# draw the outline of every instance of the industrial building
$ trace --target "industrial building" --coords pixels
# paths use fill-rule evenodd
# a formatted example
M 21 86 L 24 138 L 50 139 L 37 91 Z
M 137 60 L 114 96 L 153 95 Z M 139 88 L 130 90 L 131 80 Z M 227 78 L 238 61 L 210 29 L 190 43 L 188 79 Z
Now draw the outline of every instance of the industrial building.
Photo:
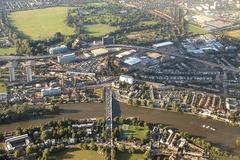
M 54 87 L 56 88 L 52 88 L 42 89 L 41 92 L 42 96 L 52 96 L 61 94 L 61 92 L 62 92 L 60 87 Z
M 131 50 L 125 51 L 121 53 L 120 53 L 117 55 L 116 56 L 117 58 L 121 58 L 125 56 L 131 55 L 131 54 L 136 52 L 137 51 L 133 49 Z
M 49 53 L 52 54 L 58 54 L 66 52 L 68 49 L 66 45 L 60 45 L 62 46 L 51 48 L 49 49 Z
M 121 75 L 119 78 L 120 83 L 121 82 L 124 82 L 129 84 L 133 84 L 134 80 L 135 79 L 131 76 L 125 75 Z
M 109 52 L 108 49 L 104 48 L 100 48 L 92 50 L 91 49 L 91 53 L 93 54 L 93 56 L 97 57 L 95 56 L 100 56 L 108 53 Z
M 76 57 L 75 53 L 71 53 L 71 54 L 62 55 L 57 57 L 58 63 L 63 64 L 71 63 L 72 62 L 76 60 Z
M 26 146 L 30 144 L 30 140 L 27 134 L 22 135 L 9 138 L 5 140 L 6 148 L 8 152 L 11 152 L 17 149 L 21 149 L 21 148 Z
M 124 62 L 124 63 L 132 66 L 133 65 L 137 64 L 141 62 L 141 59 L 140 59 L 136 57 L 131 57 L 127 58 Z

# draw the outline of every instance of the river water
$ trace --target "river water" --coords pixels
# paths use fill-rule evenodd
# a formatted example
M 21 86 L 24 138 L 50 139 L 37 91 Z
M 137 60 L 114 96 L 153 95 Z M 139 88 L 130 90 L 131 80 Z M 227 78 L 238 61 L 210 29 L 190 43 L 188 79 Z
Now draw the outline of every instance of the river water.
M 192 135 L 198 136 L 203 138 L 217 146 L 223 149 L 225 149 L 234 153 L 240 153 L 240 151 L 235 145 L 235 141 L 238 136 L 240 136 L 240 127 L 235 127 L 222 122 L 217 121 L 208 119 L 200 118 L 196 116 L 181 113 L 177 113 L 152 109 L 137 107 L 129 106 L 125 104 L 114 102 L 114 114 L 119 116 L 128 117 L 137 117 L 148 122 L 152 122 L 161 123 L 169 126 L 170 127 L 175 127 L 182 131 L 188 132 Z M 93 103 L 79 104 L 63 104 L 59 107 L 64 110 L 58 115 L 55 115 L 28 120 L 16 122 L 8 124 L 0 124 L 0 131 L 11 131 L 19 127 L 25 128 L 32 126 L 37 126 L 45 123 L 51 120 L 60 120 L 66 118 L 74 119 L 91 118 L 99 118 L 105 116 L 105 108 L 104 104 Z M 202 125 L 208 125 L 216 129 L 215 132 L 208 129 L 203 128 Z

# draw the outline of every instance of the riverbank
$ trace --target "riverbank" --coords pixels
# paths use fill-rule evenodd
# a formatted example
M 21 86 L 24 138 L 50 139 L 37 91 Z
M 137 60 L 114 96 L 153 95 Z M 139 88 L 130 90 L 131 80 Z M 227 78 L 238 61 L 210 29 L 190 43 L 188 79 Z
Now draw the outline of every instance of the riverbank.
M 131 106 L 121 103 L 115 101 L 113 105 L 114 109 L 114 115 L 118 116 L 129 117 L 138 117 L 143 120 L 149 122 L 157 123 L 161 123 L 166 125 L 170 127 L 174 127 L 179 129 L 180 131 L 184 131 L 196 136 L 203 138 L 208 141 L 212 142 L 217 147 L 230 151 L 231 153 L 240 154 L 240 150 L 236 148 L 235 142 L 236 138 L 240 135 L 240 128 L 232 126 L 228 124 L 214 120 L 201 118 L 196 116 L 187 114 L 164 111 L 157 110 L 148 108 L 135 107 Z M 60 109 L 64 109 L 60 114 L 56 115 L 47 116 L 30 120 L 17 122 L 8 124 L 0 125 L 0 131 L 11 131 L 19 127 L 25 127 L 37 126 L 44 123 L 48 122 L 52 120 L 71 119 L 94 118 L 101 118 L 105 116 L 105 108 L 104 104 L 94 103 L 82 103 L 78 104 L 64 104 L 60 105 Z M 201 126 L 203 125 L 208 125 L 216 129 L 216 131 L 207 130 Z

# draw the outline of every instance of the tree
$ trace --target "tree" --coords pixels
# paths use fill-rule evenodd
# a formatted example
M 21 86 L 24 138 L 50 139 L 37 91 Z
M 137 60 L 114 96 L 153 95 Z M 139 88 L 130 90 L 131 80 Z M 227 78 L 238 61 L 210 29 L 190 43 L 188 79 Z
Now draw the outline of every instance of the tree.
M 144 153 L 145 158 L 150 159 L 151 159 L 151 152 L 152 151 L 148 150 Z
M 240 137 L 237 137 L 236 140 L 236 144 L 239 148 L 240 146 Z
M 31 154 L 34 153 L 34 148 L 30 146 L 27 146 L 25 150 L 27 154 Z
M 114 160 L 118 159 L 117 158 L 116 156 L 117 154 L 116 149 L 114 148 L 112 148 L 111 151 L 111 158 Z
M 118 148 L 120 152 L 125 152 L 125 145 L 124 144 L 120 144 Z
M 18 150 L 17 149 L 14 153 L 14 157 L 16 158 L 20 157 L 20 151 Z
M 91 142 L 89 146 L 89 149 L 92 150 L 97 150 L 97 147 L 95 143 L 93 142 Z
M 41 134 L 40 139 L 43 141 L 49 139 L 49 135 L 47 131 L 42 131 Z
M 18 136 L 22 134 L 22 132 L 23 132 L 21 127 L 18 127 L 16 130 L 16 135 L 18 135 Z
M 48 160 L 49 154 L 49 149 L 44 149 L 42 156 L 42 160 Z

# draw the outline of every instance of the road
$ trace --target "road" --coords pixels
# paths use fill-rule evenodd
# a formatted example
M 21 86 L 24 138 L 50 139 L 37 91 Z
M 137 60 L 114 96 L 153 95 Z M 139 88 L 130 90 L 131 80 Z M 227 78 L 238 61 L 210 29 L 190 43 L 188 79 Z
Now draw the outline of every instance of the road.
M 143 50 L 147 51 L 156 52 L 161 54 L 165 54 L 169 56 L 173 56 L 181 58 L 198 62 L 202 63 L 211 67 L 218 67 L 222 69 L 223 70 L 230 71 L 235 73 L 239 73 L 240 71 L 240 69 L 236 68 L 228 67 L 230 66 L 225 66 L 211 62 L 202 60 L 197 58 L 187 56 L 182 54 L 170 53 L 164 53 L 158 49 L 151 47 L 147 47 L 128 45 L 127 45 L 116 44 L 112 45 L 96 46 L 91 48 L 85 49 L 88 50 L 104 47 L 110 48 L 111 47 L 132 48 L 130 49 Z M 53 57 L 57 57 L 59 55 L 55 54 L 57 55 L 53 55 L 35 56 L 1 56 L 0 58 L 0 62 L 3 61 L 15 61 L 22 60 L 39 59 L 45 59 Z M 88 58 L 91 59 L 93 58 Z

